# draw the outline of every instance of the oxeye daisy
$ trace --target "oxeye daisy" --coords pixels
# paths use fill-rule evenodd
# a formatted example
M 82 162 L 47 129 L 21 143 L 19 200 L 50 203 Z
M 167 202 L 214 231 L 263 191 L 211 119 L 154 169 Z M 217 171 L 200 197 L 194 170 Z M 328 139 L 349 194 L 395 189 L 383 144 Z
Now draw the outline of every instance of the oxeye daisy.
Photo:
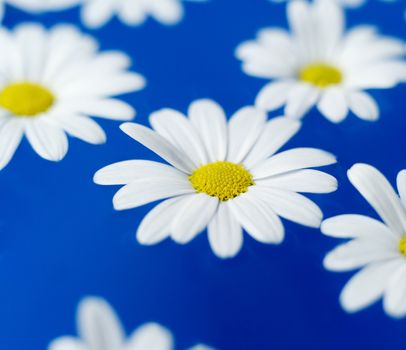
M 182 19 L 183 13 L 183 0 L 82 0 L 83 4 L 82 17 L 85 24 L 90 27 L 95 28 L 102 26 L 112 19 L 113 16 L 117 15 L 121 21 L 131 26 L 142 24 L 148 17 L 152 17 L 156 20 L 167 25 L 172 25 L 177 23 Z M 203 0 L 187 0 L 190 1 L 205 1 Z
M 11 5 L 20 9 L 31 12 L 54 11 L 60 10 L 77 4 L 83 0 L 0 0 L 0 18 L 1 20 L 4 14 L 6 4 Z
M 367 1 L 365 0 L 332 0 L 330 1 L 335 1 L 339 4 L 346 7 L 350 8 L 354 8 L 359 7 L 365 3 Z M 280 3 L 290 1 L 297 1 L 295 0 L 269 0 L 276 3 Z
M 137 232 L 138 241 L 143 244 L 156 244 L 169 236 L 181 245 L 187 243 L 207 227 L 210 245 L 217 256 L 224 258 L 236 256 L 243 243 L 242 228 L 256 240 L 263 243 L 281 243 L 284 237 L 284 229 L 279 216 L 310 227 L 319 227 L 323 214 L 316 204 L 297 192 L 326 193 L 336 190 L 336 179 L 325 173 L 307 168 L 324 166 L 337 162 L 334 156 L 319 149 L 297 148 L 275 154 L 300 128 L 300 122 L 284 118 L 276 118 L 267 122 L 266 113 L 253 107 L 246 107 L 240 110 L 227 122 L 223 109 L 212 100 L 198 100 L 191 104 L 187 117 L 174 110 L 165 109 L 152 114 L 150 120 L 153 130 L 138 124 L 126 123 L 120 127 L 124 132 L 166 160 L 170 165 L 144 160 L 130 160 L 108 166 L 95 173 L 95 183 L 106 185 L 126 185 L 115 194 L 113 201 L 115 209 L 120 210 L 133 208 L 159 200 L 169 198 L 156 206 L 142 221 Z
M 366 89 L 375 89 L 392 88 L 404 78 L 406 70 L 406 64 L 404 60 L 405 46 L 403 41 L 379 35 L 373 27 L 359 26 L 344 33 L 344 15 L 342 9 L 336 2 L 327 0 L 316 0 L 312 3 L 299 0 L 288 3 L 287 12 L 292 34 L 282 29 L 270 28 L 261 30 L 256 40 L 243 43 L 236 50 L 237 57 L 243 61 L 243 70 L 247 75 L 274 80 L 261 89 L 256 99 L 257 106 L 271 112 L 285 105 L 285 116 L 300 118 L 316 105 L 318 109 L 326 118 L 335 123 L 343 121 L 351 110 L 359 118 L 367 120 L 376 120 L 380 114 L 377 104 Z
M 104 299 L 92 297 L 83 300 L 80 304 L 78 309 L 77 320 L 78 331 L 80 338 L 76 338 L 71 336 L 64 336 L 56 339 L 49 345 L 48 350 L 174 350 L 174 343 L 172 335 L 168 330 L 156 323 L 148 323 L 143 325 L 137 329 L 126 339 L 125 332 L 117 315 L 110 305 Z M 198 345 L 188 350 L 214 350 L 212 348 L 202 345 Z
M 401 171 L 397 177 L 398 196 L 386 178 L 375 168 L 366 164 L 356 164 L 348 172 L 348 177 L 351 182 L 375 210 L 381 218 L 382 222 L 367 216 L 354 214 L 342 215 L 327 219 L 322 224 L 321 229 L 324 234 L 334 237 L 352 239 L 348 242 L 341 245 L 328 254 L 324 261 L 324 266 L 328 269 L 334 271 L 347 271 L 362 268 L 350 280 L 341 293 L 340 301 L 344 309 L 350 312 L 355 312 L 368 306 L 383 297 L 385 312 L 394 317 L 402 317 L 406 315 L 406 176 L 406 170 Z
M 97 144 L 105 142 L 106 137 L 104 131 L 89 116 L 121 120 L 131 120 L 134 116 L 135 112 L 131 106 L 117 99 L 110 97 L 142 89 L 145 83 L 142 76 L 128 71 L 130 64 L 129 57 L 119 52 L 97 53 L 97 43 L 90 37 L 83 35 L 72 26 L 60 26 L 47 31 L 38 24 L 20 25 L 12 32 L 0 28 L 0 169 L 7 165 L 15 152 L 24 134 L 34 149 L 41 157 L 53 161 L 59 161 L 64 157 L 68 149 L 68 141 L 66 133 L 90 143 Z

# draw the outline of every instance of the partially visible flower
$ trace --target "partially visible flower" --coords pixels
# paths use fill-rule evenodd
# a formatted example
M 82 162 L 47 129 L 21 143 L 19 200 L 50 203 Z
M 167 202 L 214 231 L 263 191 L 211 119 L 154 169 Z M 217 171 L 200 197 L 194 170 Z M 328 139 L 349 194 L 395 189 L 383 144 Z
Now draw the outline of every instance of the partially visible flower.
M 82 0 L 83 4 L 82 17 L 85 24 L 92 28 L 97 28 L 104 25 L 116 15 L 118 16 L 120 20 L 130 26 L 142 24 L 149 17 L 154 17 L 157 21 L 167 25 L 172 25 L 177 23 L 182 19 L 184 10 L 182 0 Z M 187 0 L 190 1 L 198 1 L 196 0 Z
M 56 339 L 49 345 L 48 350 L 174 350 L 174 343 L 172 335 L 167 329 L 155 323 L 148 323 L 143 325 L 137 329 L 127 338 L 125 332 L 117 315 L 110 305 L 104 299 L 91 297 L 85 299 L 79 304 L 77 319 L 77 323 L 79 338 L 68 336 L 64 336 Z M 215 350 L 201 344 L 189 350 Z
M 351 110 L 359 118 L 372 121 L 379 117 L 379 108 L 375 101 L 365 90 L 391 88 L 404 79 L 406 71 L 405 52 L 405 43 L 401 40 L 380 36 L 373 27 L 359 26 L 345 33 L 344 16 L 341 7 L 331 0 L 316 0 L 311 4 L 301 0 L 297 0 L 289 2 L 287 13 L 292 33 L 276 28 L 261 29 L 256 40 L 243 43 L 237 48 L 236 56 L 243 61 L 243 71 L 252 76 L 274 80 L 261 89 L 256 99 L 257 106 L 271 112 L 285 105 L 285 115 L 295 118 L 301 118 L 315 105 L 326 118 L 335 123 L 343 121 Z
M 139 124 L 125 123 L 120 127 L 124 132 L 160 156 L 171 165 L 142 160 L 130 160 L 108 166 L 95 173 L 95 183 L 106 185 L 126 185 L 115 194 L 113 201 L 115 209 L 120 210 L 138 207 L 148 203 L 168 198 L 149 212 L 138 227 L 137 236 L 139 243 L 151 245 L 170 237 L 180 244 L 186 244 L 207 227 L 210 245 L 217 256 L 227 258 L 235 256 L 241 249 L 243 242 L 243 228 L 256 240 L 263 243 L 281 243 L 284 238 L 284 228 L 279 216 L 310 227 L 319 227 L 323 214 L 316 204 L 297 192 L 324 193 L 335 191 L 337 185 L 334 177 L 320 171 L 308 169 L 336 163 L 335 156 L 318 149 L 298 148 L 276 153 L 300 128 L 299 122 L 285 118 L 277 118 L 267 121 L 266 113 L 253 107 L 245 107 L 234 114 L 228 122 L 222 108 L 211 100 L 200 100 L 191 104 L 187 117 L 175 110 L 165 109 L 152 114 L 149 119 L 154 131 Z
M 400 197 L 396 194 L 389 182 L 376 168 L 366 164 L 356 164 L 348 172 L 348 177 L 351 182 L 375 210 L 384 222 L 363 215 L 351 214 L 338 216 L 325 220 L 321 227 L 322 233 L 333 237 L 351 239 L 350 241 L 339 246 L 327 255 L 324 261 L 324 266 L 328 269 L 334 271 L 347 271 L 362 268 L 350 280 L 346 285 L 341 294 L 340 301 L 344 309 L 349 312 L 356 312 L 383 298 L 385 312 L 394 317 L 404 317 L 406 313 L 406 209 L 406 170 L 401 171 L 397 178 L 397 186 Z
M 364 4 L 365 4 L 366 0 L 328 0 L 331 1 L 335 1 L 339 4 L 345 7 L 352 8 L 360 7 L 361 6 Z M 296 0 L 269 0 L 276 3 L 278 3 L 290 1 L 298 1 Z
M 98 44 L 93 38 L 82 34 L 73 26 L 58 26 L 48 31 L 40 25 L 32 24 L 24 24 L 11 31 L 0 28 L 0 169 L 6 166 L 14 154 L 24 135 L 37 153 L 46 160 L 57 161 L 63 159 L 68 149 L 68 134 L 93 144 L 105 143 L 106 135 L 101 128 L 90 116 L 119 120 L 132 120 L 136 112 L 131 106 L 113 97 L 121 94 L 139 90 L 145 86 L 145 80 L 141 75 L 129 72 L 130 60 L 125 54 L 118 52 L 97 52 Z
M 52 11 L 56 11 L 64 9 L 80 3 L 83 0 L 0 0 L 0 20 L 3 18 L 6 4 L 11 5 L 22 10 L 36 13 L 39 12 Z

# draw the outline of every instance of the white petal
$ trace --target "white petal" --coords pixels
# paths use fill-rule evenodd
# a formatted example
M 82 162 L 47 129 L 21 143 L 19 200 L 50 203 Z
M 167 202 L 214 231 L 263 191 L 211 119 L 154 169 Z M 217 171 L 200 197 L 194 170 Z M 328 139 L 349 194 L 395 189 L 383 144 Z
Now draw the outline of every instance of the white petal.
M 227 205 L 228 205 L 235 218 L 246 231 L 255 239 L 260 242 L 278 244 L 282 242 L 284 237 L 284 229 L 280 220 L 268 203 L 262 201 L 254 195 L 250 195 L 250 190 L 248 192 L 237 197 L 232 200 L 227 201 Z
M 165 328 L 155 323 L 147 323 L 135 330 L 126 346 L 125 346 L 124 350 L 145 350 L 149 349 L 154 350 L 172 350 L 174 345 L 173 338 L 170 332 Z
M 354 214 L 347 214 L 345 215 L 341 215 L 330 218 L 323 221 L 321 228 L 322 233 L 332 237 L 343 238 L 351 238 L 381 236 L 388 236 L 397 237 L 386 225 L 379 221 L 366 216 Z
M 285 173 L 296 170 L 307 168 L 324 166 L 336 163 L 336 158 L 332 154 L 318 149 L 308 148 L 295 148 L 275 155 L 252 169 L 251 172 L 255 180 Z
M 250 190 L 253 194 L 262 200 L 267 202 L 277 215 L 288 220 L 307 226 L 317 228 L 320 226 L 323 214 L 318 206 L 313 202 L 302 195 L 294 192 L 272 188 L 257 186 L 252 187 Z
M 332 271 L 345 271 L 359 268 L 365 265 L 386 260 L 399 258 L 398 245 L 398 240 L 388 235 L 382 236 L 374 236 L 372 237 L 355 239 L 347 243 L 340 245 L 329 253 L 326 256 L 323 263 L 326 268 Z
M 233 115 L 229 122 L 228 129 L 229 133 L 227 161 L 236 163 L 240 163 L 252 148 L 263 130 L 267 118 L 266 113 L 253 107 L 246 107 L 241 109 Z
M 255 184 L 262 186 L 287 190 L 295 192 L 312 193 L 327 193 L 334 192 L 337 188 L 337 181 L 333 176 L 317 170 L 309 169 L 300 170 L 294 171 L 284 174 L 273 176 L 269 178 L 257 180 Z
M 174 178 L 174 177 L 181 178 L 185 178 L 185 174 L 173 167 L 168 165 L 152 161 L 142 160 L 128 160 L 109 165 L 101 169 L 95 174 L 94 179 L 95 183 L 102 185 L 122 185 L 130 183 L 133 181 L 146 178 L 163 178 L 167 177 Z
M 214 215 L 218 207 L 219 201 L 216 197 L 211 197 L 206 194 L 198 193 L 197 195 L 191 196 L 187 204 L 182 207 L 174 218 L 171 227 L 172 237 L 177 243 L 186 244 L 207 227 L 208 224 Z
M 202 344 L 198 344 L 188 349 L 189 350 L 215 350 L 215 349 L 206 345 Z
M 355 115 L 362 119 L 370 121 L 376 121 L 379 117 L 379 107 L 375 101 L 370 95 L 365 92 L 359 91 L 355 91 L 349 94 L 349 107 Z
M 303 117 L 316 103 L 319 97 L 319 91 L 314 87 L 309 84 L 303 83 L 298 83 L 290 91 L 285 109 L 285 115 L 292 118 L 298 119 Z
M 174 110 L 168 109 L 163 109 L 157 112 L 152 113 L 149 119 L 152 126 L 157 132 L 184 153 L 188 155 L 193 162 L 195 168 L 207 163 L 207 157 L 203 146 L 195 129 L 188 119 L 180 113 Z
M 241 227 L 232 214 L 227 204 L 223 202 L 220 202 L 217 212 L 211 221 L 208 227 L 208 236 L 211 247 L 214 253 L 221 258 L 230 258 L 235 256 L 241 249 L 243 242 L 243 235 Z
M 146 9 L 140 6 L 132 0 L 123 0 L 121 3 L 121 7 L 118 13 L 120 20 L 129 26 L 139 25 L 143 23 L 146 19 L 148 14 L 146 11 Z
M 188 180 L 176 177 L 168 177 L 166 178 L 145 178 L 134 181 L 120 189 L 113 198 L 113 202 L 115 210 L 123 210 L 138 207 L 158 200 L 195 192 Z
M 108 1 L 89 1 L 84 4 L 82 12 L 82 20 L 88 27 L 92 28 L 96 28 L 100 27 L 109 21 L 113 15 L 114 8 L 115 4 L 113 1 Z
M 48 119 L 51 123 L 62 128 L 69 134 L 72 136 L 92 144 L 102 144 L 106 142 L 106 135 L 102 128 L 94 121 L 90 118 L 79 115 L 70 114 L 72 115 L 60 116 L 56 116 L 53 118 Z
M 397 260 L 381 263 L 373 264 L 366 267 L 351 278 L 344 288 L 340 296 L 340 303 L 347 312 L 355 312 L 368 306 L 378 300 L 382 295 L 385 289 L 387 283 L 401 262 Z
M 404 317 L 406 314 L 406 263 L 404 262 L 396 271 L 389 282 L 385 292 L 384 301 L 384 308 L 386 312 L 390 315 L 394 317 Z
M 397 186 L 398 192 L 400 196 L 403 207 L 406 208 L 406 170 L 403 170 L 399 172 L 397 176 Z
M 156 19 L 160 22 L 164 24 L 170 25 L 174 24 L 178 22 L 182 19 L 183 13 L 183 8 L 182 4 L 178 1 L 172 0 L 161 0 L 155 1 L 150 3 L 151 11 Z
M 186 173 L 190 173 L 194 169 L 194 165 L 187 155 L 180 151 L 159 134 L 141 125 L 132 123 L 125 123 L 120 126 L 122 131 L 154 152 L 169 163 Z
M 101 99 L 92 101 L 92 100 L 85 99 L 83 100 L 75 100 L 70 102 L 72 107 L 75 111 L 85 115 L 115 120 L 120 120 L 125 121 L 132 120 L 135 116 L 135 110 L 128 104 L 122 101 L 115 99 Z
M 26 124 L 26 136 L 31 145 L 38 154 L 43 158 L 52 161 L 61 161 L 65 156 L 68 149 L 68 141 L 65 132 L 59 128 L 40 120 L 32 121 Z
M 267 111 L 272 111 L 277 109 L 283 106 L 286 102 L 289 95 L 291 89 L 294 83 L 290 80 L 283 80 L 269 83 L 262 88 L 256 98 L 255 105 L 259 108 L 263 109 Z
M 321 94 L 321 98 L 318 104 L 318 109 L 326 118 L 335 123 L 338 123 L 344 120 L 348 113 L 348 104 L 346 96 L 343 89 L 338 87 L 332 87 L 327 89 Z
M 55 340 L 50 344 L 48 349 L 51 350 L 87 350 L 87 348 L 83 342 L 79 340 L 72 337 L 60 337 Z
M 166 200 L 154 207 L 143 219 L 138 228 L 136 236 L 139 243 L 146 245 L 152 245 L 158 243 L 166 238 L 170 235 L 171 228 L 171 224 L 174 218 L 184 205 L 189 203 L 189 197 L 193 195 L 186 195 L 180 196 Z
M 351 182 L 375 210 L 379 214 L 382 219 L 392 230 L 400 235 L 404 235 L 406 231 L 406 215 L 405 210 L 402 206 L 399 198 L 386 178 L 375 168 L 366 164 L 355 164 L 348 172 L 348 177 Z
M 120 322 L 116 314 L 109 304 L 102 299 L 96 298 L 87 298 L 82 301 L 79 306 L 78 317 L 78 324 L 80 336 L 84 340 L 88 347 L 92 349 L 105 350 L 118 349 L 122 347 L 124 343 L 124 332 Z
M 299 121 L 281 117 L 274 118 L 267 123 L 258 139 L 247 156 L 243 161 L 244 165 L 249 169 L 271 156 L 281 148 L 286 143 L 299 131 L 301 124 Z
M 6 122 L 0 126 L 0 169 L 2 169 L 9 163 L 21 141 L 24 132 L 24 128 L 23 123 L 12 119 L 10 119 Z
M 227 152 L 227 132 L 226 117 L 222 108 L 216 102 L 209 100 L 199 100 L 194 102 L 190 105 L 188 114 L 191 121 L 197 129 L 206 148 L 210 163 L 211 162 L 224 160 Z

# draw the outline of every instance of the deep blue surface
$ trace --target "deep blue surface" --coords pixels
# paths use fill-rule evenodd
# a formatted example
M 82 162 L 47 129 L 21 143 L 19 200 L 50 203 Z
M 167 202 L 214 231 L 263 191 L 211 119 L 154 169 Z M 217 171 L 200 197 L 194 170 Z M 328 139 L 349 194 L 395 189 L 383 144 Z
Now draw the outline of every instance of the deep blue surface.
M 385 315 L 380 304 L 353 315 L 346 314 L 338 305 L 338 294 L 352 273 L 331 273 L 322 268 L 323 255 L 339 242 L 322 236 L 319 231 L 286 222 L 286 240 L 279 246 L 262 245 L 246 236 L 244 247 L 236 259 L 223 261 L 213 256 L 204 233 L 185 247 L 168 241 L 153 247 L 140 246 L 133 237 L 137 226 L 151 206 L 120 212 L 113 211 L 111 200 L 117 188 L 97 186 L 92 181 L 93 173 L 103 166 L 116 161 L 134 158 L 158 159 L 153 154 L 124 135 L 114 121 L 102 121 L 109 138 L 107 144 L 96 147 L 71 138 L 69 153 L 65 160 L 56 164 L 43 160 L 24 142 L 11 163 L 0 175 L 0 349 L 5 350 L 45 350 L 51 340 L 64 334 L 75 334 L 76 305 L 83 296 L 94 295 L 104 297 L 115 307 L 128 332 L 147 321 L 157 321 L 174 332 L 178 350 L 200 341 L 224 350 L 303 349 L 321 350 L 352 349 L 384 350 L 404 348 L 406 320 L 396 321 Z M 213 98 L 223 105 L 229 114 L 241 107 L 252 103 L 258 91 L 265 81 L 244 75 L 233 53 L 238 43 L 253 37 L 258 29 L 267 26 L 286 26 L 285 5 L 276 5 L 264 0 L 214 0 L 204 4 L 186 3 L 186 17 L 178 26 L 166 27 L 151 20 L 141 27 L 129 28 L 115 20 L 101 30 L 90 32 L 101 41 L 102 50 L 124 50 L 135 60 L 134 69 L 149 79 L 146 90 L 123 97 L 138 109 L 137 121 L 146 125 L 148 115 L 156 109 L 170 107 L 183 111 L 195 99 L 203 97 Z M 340 190 L 333 194 L 312 196 L 324 211 L 326 217 L 343 213 L 362 213 L 376 216 L 368 205 L 348 182 L 345 172 L 355 162 L 367 162 L 381 169 L 393 183 L 398 170 L 406 168 L 406 117 L 405 110 L 406 84 L 395 89 L 373 92 L 382 110 L 381 119 L 375 123 L 364 122 L 351 116 L 339 126 L 329 123 L 315 111 L 306 117 L 302 130 L 286 147 L 311 146 L 331 151 L 339 157 L 339 164 L 325 169 L 339 178 Z M 370 0 L 366 7 L 348 12 L 350 24 L 373 23 L 385 34 L 406 38 L 406 24 L 403 19 L 404 1 L 393 4 Z M 7 28 L 21 22 L 37 20 L 49 25 L 62 21 L 78 24 L 78 9 L 35 17 L 8 7 L 5 22 Z

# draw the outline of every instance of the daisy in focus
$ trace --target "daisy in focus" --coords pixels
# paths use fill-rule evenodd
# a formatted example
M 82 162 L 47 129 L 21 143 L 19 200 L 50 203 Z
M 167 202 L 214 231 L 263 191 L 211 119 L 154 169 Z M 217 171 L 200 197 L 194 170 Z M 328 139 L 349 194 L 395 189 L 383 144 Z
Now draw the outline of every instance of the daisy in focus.
M 56 339 L 49 345 L 48 350 L 174 350 L 174 343 L 172 335 L 168 330 L 156 323 L 148 323 L 138 328 L 126 339 L 125 332 L 117 315 L 110 305 L 104 299 L 92 297 L 84 299 L 80 304 L 78 310 L 77 321 L 78 331 L 80 338 L 65 336 Z M 189 350 L 215 350 L 203 345 L 197 345 Z
M 271 112 L 285 105 L 285 115 L 294 118 L 302 118 L 314 105 L 329 120 L 335 123 L 343 122 L 350 110 L 361 119 L 373 121 L 379 117 L 379 109 L 376 102 L 365 90 L 370 89 L 385 89 L 394 87 L 405 77 L 406 65 L 404 60 L 405 46 L 403 41 L 379 35 L 374 27 L 366 26 L 358 26 L 345 33 L 344 12 L 336 2 L 328 0 L 316 0 L 312 3 L 296 0 L 289 3 L 287 7 L 287 14 L 292 33 L 276 28 L 261 29 L 256 40 L 243 43 L 236 50 L 237 57 L 243 61 L 243 71 L 248 75 L 273 80 L 262 88 L 256 99 L 257 106 Z
M 181 244 L 186 244 L 207 227 L 209 242 L 214 253 L 221 258 L 234 257 L 240 250 L 243 243 L 243 228 L 258 242 L 278 244 L 284 240 L 284 228 L 279 216 L 310 227 L 319 227 L 322 219 L 322 212 L 316 204 L 297 192 L 326 193 L 336 190 L 337 184 L 335 178 L 320 171 L 308 169 L 332 164 L 336 162 L 335 156 L 318 149 L 298 148 L 275 154 L 300 128 L 300 122 L 284 118 L 277 118 L 267 121 L 266 113 L 253 107 L 245 107 L 234 114 L 228 123 L 222 107 L 210 100 L 198 100 L 191 104 L 187 117 L 175 110 L 164 109 L 152 114 L 150 120 L 153 130 L 138 124 L 126 123 L 120 127 L 124 132 L 167 161 L 170 165 L 144 160 L 130 160 L 107 166 L 96 173 L 94 179 L 96 183 L 104 185 L 126 185 L 114 195 L 113 203 L 116 210 L 135 208 L 151 202 L 169 198 L 156 206 L 142 221 L 137 232 L 137 238 L 140 243 L 148 245 L 157 243 L 168 237 Z
M 144 23 L 148 17 L 152 17 L 159 22 L 166 25 L 173 25 L 179 22 L 183 16 L 183 7 L 182 0 L 82 0 L 83 6 L 82 14 L 83 22 L 89 27 L 94 28 L 98 28 L 109 22 L 116 14 L 121 21 L 130 26 L 140 25 Z M 197 2 L 206 0 L 187 0 Z
M 401 171 L 397 177 L 397 183 L 398 195 L 384 176 L 375 168 L 366 164 L 356 164 L 348 172 L 348 177 L 351 182 L 381 217 L 381 221 L 362 215 L 351 214 L 337 216 L 326 220 L 322 223 L 321 230 L 325 235 L 352 240 L 339 246 L 325 257 L 324 266 L 328 269 L 334 271 L 346 271 L 362 268 L 348 282 L 341 293 L 340 302 L 344 309 L 349 312 L 357 312 L 382 298 L 385 312 L 394 317 L 405 317 L 406 311 L 406 170 Z
M 83 35 L 71 26 L 59 26 L 48 31 L 38 24 L 21 25 L 11 32 L 5 29 L 0 29 L 0 122 L 0 169 L 4 168 L 13 156 L 24 135 L 37 153 L 46 160 L 57 161 L 63 159 L 68 149 L 68 134 L 89 143 L 100 144 L 105 142 L 106 136 L 100 126 L 88 116 L 92 116 L 117 120 L 132 120 L 135 114 L 134 109 L 126 103 L 111 97 L 142 89 L 145 84 L 144 78 L 138 74 L 129 72 L 130 60 L 126 55 L 118 52 L 97 53 L 98 45 L 91 37 Z

